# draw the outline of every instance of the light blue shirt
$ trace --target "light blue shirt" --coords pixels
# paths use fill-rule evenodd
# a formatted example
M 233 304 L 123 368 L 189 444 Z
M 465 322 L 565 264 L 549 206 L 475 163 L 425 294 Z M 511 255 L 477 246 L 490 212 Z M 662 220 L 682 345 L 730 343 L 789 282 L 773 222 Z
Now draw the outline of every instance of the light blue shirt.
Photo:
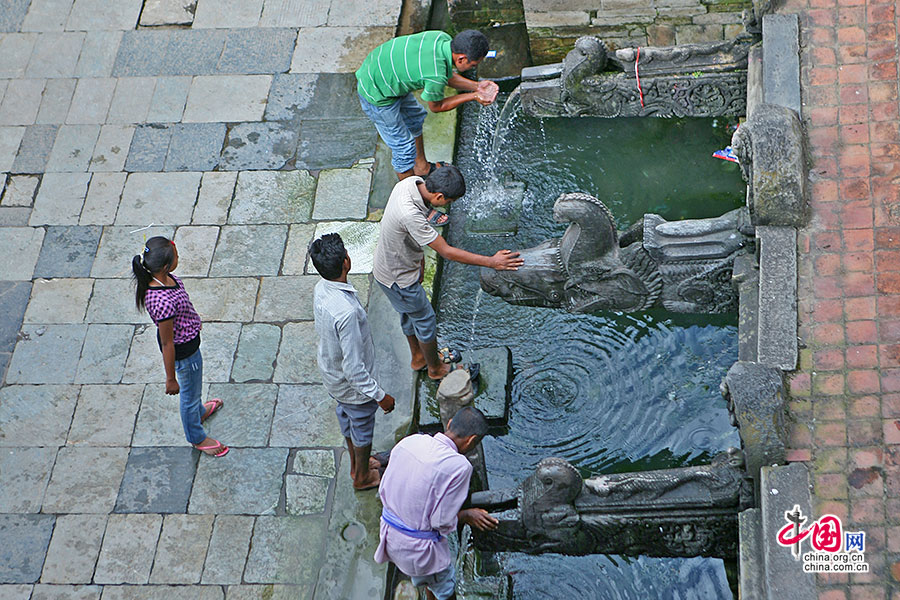
M 317 359 L 326 390 L 337 401 L 348 404 L 362 404 L 373 400 L 381 401 L 386 394 L 372 376 L 374 364 L 374 346 L 365 311 L 359 301 L 356 290 L 351 284 L 322 279 L 316 284 L 314 292 L 314 311 L 315 325 L 319 338 Z

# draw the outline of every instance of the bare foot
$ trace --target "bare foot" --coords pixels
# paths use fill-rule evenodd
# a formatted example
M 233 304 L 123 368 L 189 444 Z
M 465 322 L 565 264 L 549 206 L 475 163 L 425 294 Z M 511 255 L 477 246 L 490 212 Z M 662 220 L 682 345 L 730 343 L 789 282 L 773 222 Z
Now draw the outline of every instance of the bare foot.
M 419 361 L 414 360 L 411 364 L 412 370 L 416 371 L 420 371 L 426 368 L 427 364 L 423 356 Z
M 375 467 L 374 469 L 370 467 L 366 474 L 365 478 L 361 481 L 354 481 L 353 486 L 355 490 L 360 491 L 376 488 L 379 485 L 381 478 L 379 471 Z
M 451 365 L 449 364 L 441 363 L 440 367 L 436 370 L 428 369 L 428 375 L 430 379 L 437 381 L 442 380 L 451 370 Z

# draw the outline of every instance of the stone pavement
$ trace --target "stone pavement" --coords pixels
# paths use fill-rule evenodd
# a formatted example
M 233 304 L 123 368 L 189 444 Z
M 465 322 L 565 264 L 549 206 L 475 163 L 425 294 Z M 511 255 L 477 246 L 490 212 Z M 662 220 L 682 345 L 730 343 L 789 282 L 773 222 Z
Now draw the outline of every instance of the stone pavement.
M 316 365 L 310 293 L 318 277 L 307 263 L 306 244 L 323 232 L 340 231 L 355 263 L 351 280 L 367 300 L 376 223 L 369 221 L 371 189 L 374 209 L 393 174 L 376 155 L 376 133 L 359 108 L 352 71 L 372 47 L 396 34 L 400 0 L 2 0 L 0 8 L 0 396 L 0 599 L 154 599 L 383 598 L 385 567 L 372 562 L 380 509 L 373 492 L 355 494 L 349 486 L 349 467 L 331 402 L 321 387 Z M 174 236 L 182 257 L 179 271 L 204 322 L 205 396 L 224 398 L 225 408 L 208 422 L 208 432 L 233 448 L 228 456 L 217 460 L 191 450 L 182 437 L 177 397 L 166 396 L 154 326 L 134 308 L 129 263 L 152 235 Z M 385 449 L 404 431 L 411 415 L 411 383 L 392 416 L 378 416 L 376 446 Z M 375 171 L 389 176 L 387 182 L 372 182 Z
M 849 531 L 864 531 L 869 575 L 818 575 L 819 597 L 823 600 L 900 599 L 900 392 L 900 187 L 900 128 L 898 106 L 897 8 L 895 2 L 872 0 L 789 0 L 781 10 L 801 14 L 803 102 L 811 157 L 811 222 L 799 237 L 801 369 L 791 381 L 792 459 L 810 461 L 817 515 L 831 513 L 839 516 Z

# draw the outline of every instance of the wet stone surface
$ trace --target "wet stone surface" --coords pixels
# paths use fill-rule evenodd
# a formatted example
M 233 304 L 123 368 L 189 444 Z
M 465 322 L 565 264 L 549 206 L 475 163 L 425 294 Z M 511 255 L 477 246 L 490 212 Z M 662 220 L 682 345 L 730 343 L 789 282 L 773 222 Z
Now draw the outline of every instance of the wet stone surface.
M 275 122 L 265 123 L 244 123 L 234 126 L 229 130 L 219 166 L 225 170 L 281 169 L 293 156 L 296 150 L 298 134 L 296 129 L 290 126 Z

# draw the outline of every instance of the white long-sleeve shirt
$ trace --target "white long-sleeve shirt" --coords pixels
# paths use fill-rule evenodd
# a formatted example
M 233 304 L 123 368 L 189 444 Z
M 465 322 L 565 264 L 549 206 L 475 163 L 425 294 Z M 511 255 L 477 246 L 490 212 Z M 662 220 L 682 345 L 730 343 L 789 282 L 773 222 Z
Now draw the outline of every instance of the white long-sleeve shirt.
M 374 364 L 374 346 L 365 311 L 358 299 L 356 290 L 351 284 L 321 279 L 314 288 L 314 312 L 315 326 L 319 338 L 317 359 L 326 390 L 337 401 L 348 404 L 362 404 L 373 400 L 381 401 L 386 394 L 372 376 Z

